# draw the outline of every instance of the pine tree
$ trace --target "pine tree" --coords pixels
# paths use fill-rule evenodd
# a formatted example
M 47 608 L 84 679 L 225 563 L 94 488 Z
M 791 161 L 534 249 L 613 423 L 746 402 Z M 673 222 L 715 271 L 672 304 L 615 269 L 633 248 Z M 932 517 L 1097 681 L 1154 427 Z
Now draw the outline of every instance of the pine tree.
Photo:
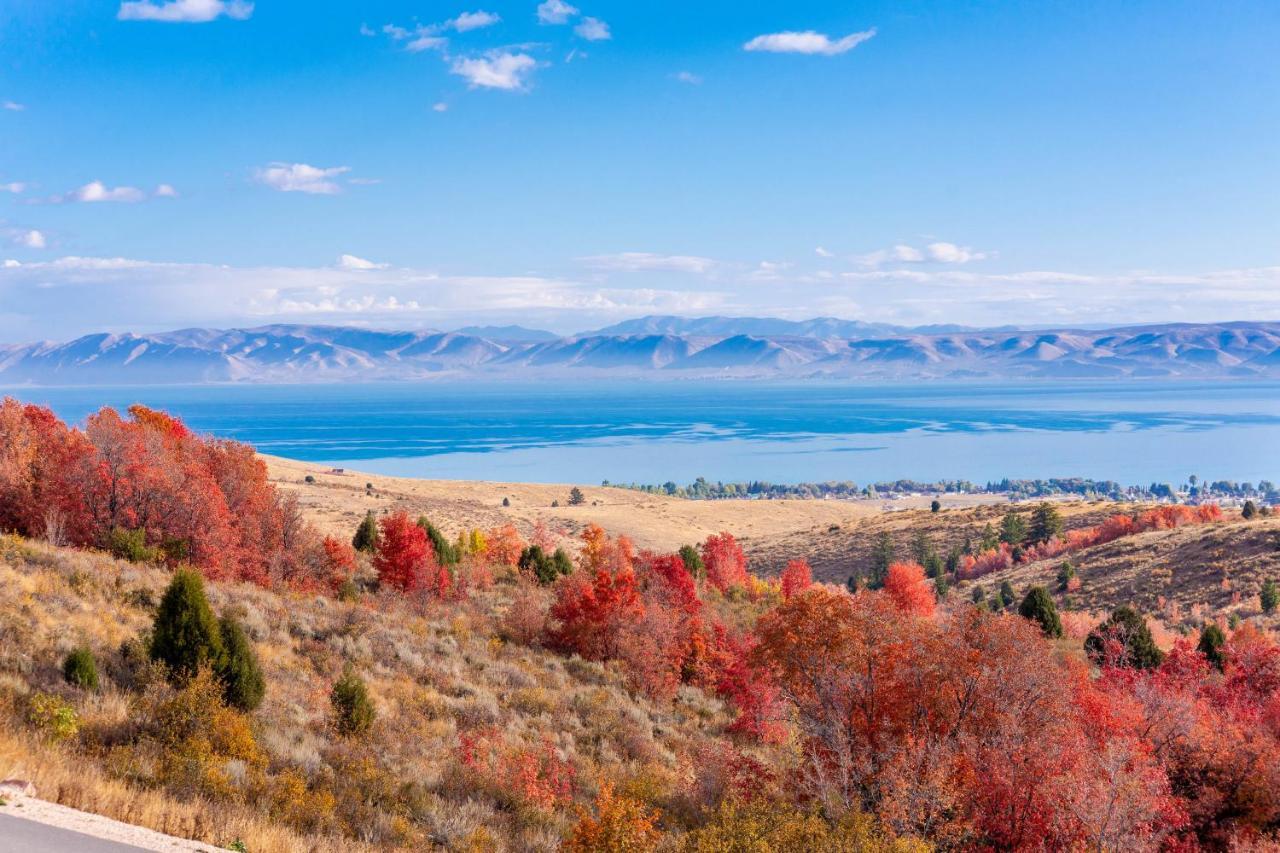
M 990 523 L 987 523 L 983 529 L 979 547 L 979 551 L 987 551 L 994 550 L 998 545 L 1001 540 L 999 536 Z
M 941 502 L 935 498 L 931 503 L 930 507 L 931 513 L 937 513 L 941 510 L 942 506 Z
M 69 684 L 91 691 L 96 691 L 99 683 L 95 657 L 87 647 L 81 647 L 72 651 L 65 659 L 63 665 L 63 672 L 64 680 Z
M 1006 609 L 1010 607 L 1016 600 L 1016 593 L 1013 586 L 1007 579 L 1001 585 L 999 592 L 999 599 L 1002 607 Z
M 1269 614 L 1273 613 L 1280 604 L 1280 585 L 1273 579 L 1268 579 L 1263 584 L 1260 591 L 1260 601 L 1261 607 L 1264 613 Z
M 431 542 L 438 563 L 442 565 L 456 565 L 459 561 L 460 555 L 456 548 L 444 537 L 441 531 L 432 524 L 426 516 L 420 516 L 417 523 L 426 533 Z
M 1034 544 L 1042 544 L 1062 534 L 1064 525 L 1060 514 L 1054 506 L 1047 502 L 1041 502 L 1033 512 L 1030 533 L 1030 541 Z
M 1257 515 L 1257 506 L 1253 500 L 1246 500 L 1242 508 L 1242 516 L 1245 520 L 1249 520 L 1253 518 Z
M 265 693 L 265 680 L 252 645 L 239 623 L 229 616 L 224 616 L 219 622 L 223 651 L 215 667 L 215 672 L 223 687 L 224 698 L 229 705 L 245 712 L 253 711 L 261 704 Z
M 373 511 L 368 511 L 366 515 L 357 528 L 352 540 L 352 545 L 356 550 L 371 553 L 376 550 L 378 542 L 378 526 Z
M 934 578 L 935 591 L 937 599 L 941 601 L 945 599 L 949 593 L 950 587 L 945 573 L 939 573 Z
M 1224 633 L 1216 623 L 1209 622 L 1204 625 L 1200 634 L 1197 649 L 1215 668 L 1222 670 L 1224 661 L 1221 647 L 1225 646 L 1226 639 Z
M 349 664 L 344 669 L 343 675 L 333 686 L 330 696 L 334 726 L 340 734 L 347 736 L 355 736 L 363 734 L 371 728 L 376 716 L 376 711 L 364 682 Z
M 1062 564 L 1057 575 L 1058 587 L 1059 591 L 1067 591 L 1071 582 L 1076 576 L 1076 571 L 1073 565 L 1069 561 Z
M 1113 611 L 1110 617 L 1091 632 L 1085 640 L 1085 651 L 1096 664 L 1112 663 L 1137 669 L 1154 669 L 1164 660 L 1164 654 L 1156 645 L 1145 619 L 1135 610 L 1125 605 Z M 1113 643 L 1119 643 L 1120 657 L 1116 660 L 1111 660 Z
M 1051 638 L 1059 638 L 1063 636 L 1063 628 L 1053 600 L 1047 591 L 1041 586 L 1033 586 L 1025 596 L 1019 608 L 1019 614 L 1023 617 L 1037 623 L 1044 635 Z
M 1026 538 L 1026 522 L 1020 514 L 1011 510 L 1005 514 L 1002 522 L 999 540 L 1013 547 L 1021 546 Z
M 895 549 L 891 536 L 886 532 L 881 532 L 878 536 L 872 552 L 870 582 L 871 588 L 877 588 L 881 586 L 891 564 L 895 562 Z
M 700 579 L 703 575 L 704 565 L 699 549 L 692 545 L 686 544 L 680 547 L 679 554 L 688 572 L 696 579 Z
M 154 621 L 150 646 L 150 657 L 165 664 L 174 680 L 184 680 L 194 675 L 201 665 L 217 663 L 223 652 L 220 627 L 207 601 L 201 576 L 192 570 L 177 570 L 161 601 Z
M 568 502 L 570 506 L 579 506 L 585 504 L 586 499 L 581 489 L 575 486 L 571 489 Z
M 552 561 L 556 574 L 561 575 L 570 575 L 574 570 L 574 566 L 571 558 L 564 548 L 557 548 L 552 555 Z

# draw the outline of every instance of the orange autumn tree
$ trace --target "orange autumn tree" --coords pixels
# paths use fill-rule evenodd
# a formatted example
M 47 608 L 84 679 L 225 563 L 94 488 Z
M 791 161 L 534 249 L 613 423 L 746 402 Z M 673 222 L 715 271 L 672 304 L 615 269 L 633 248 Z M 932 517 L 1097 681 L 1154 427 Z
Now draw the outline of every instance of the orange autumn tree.
M 915 563 L 900 562 L 889 565 L 883 585 L 884 591 L 902 611 L 919 616 L 930 616 L 934 613 L 936 602 L 934 587 L 926 577 L 923 568 Z
M 579 808 L 579 819 L 561 848 L 564 853 L 600 853 L 605 850 L 620 853 L 637 853 L 656 849 L 662 837 L 657 825 L 660 814 L 634 798 L 617 794 L 612 783 L 602 782 L 594 803 L 595 815 Z

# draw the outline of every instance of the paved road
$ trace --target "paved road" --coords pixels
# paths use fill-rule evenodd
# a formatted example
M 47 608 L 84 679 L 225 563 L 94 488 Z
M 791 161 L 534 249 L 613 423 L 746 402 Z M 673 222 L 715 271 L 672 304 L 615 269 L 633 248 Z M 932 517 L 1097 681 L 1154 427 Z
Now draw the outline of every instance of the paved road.
M 17 817 L 11 812 L 0 813 L 0 853 L 136 853 L 144 848 L 101 839 L 88 835 Z

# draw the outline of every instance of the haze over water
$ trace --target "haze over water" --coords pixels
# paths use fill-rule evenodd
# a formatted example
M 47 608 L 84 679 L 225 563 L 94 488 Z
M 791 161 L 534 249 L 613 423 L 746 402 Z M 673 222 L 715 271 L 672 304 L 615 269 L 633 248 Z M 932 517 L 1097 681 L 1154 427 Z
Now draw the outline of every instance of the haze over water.
M 1091 477 L 1129 484 L 1184 481 L 1192 472 L 1207 479 L 1280 480 L 1280 384 L 1134 383 L 996 386 L 953 385 L 869 386 L 729 382 L 598 383 L 522 385 L 513 383 L 51 388 L 11 389 L 22 400 L 51 405 L 62 418 L 77 423 L 102 404 L 125 407 L 136 401 L 177 414 L 198 430 L 249 442 L 265 453 L 391 475 L 538 482 L 687 482 L 699 476 L 726 481 L 761 480 L 774 482 L 968 479 L 980 483 L 1003 478 Z

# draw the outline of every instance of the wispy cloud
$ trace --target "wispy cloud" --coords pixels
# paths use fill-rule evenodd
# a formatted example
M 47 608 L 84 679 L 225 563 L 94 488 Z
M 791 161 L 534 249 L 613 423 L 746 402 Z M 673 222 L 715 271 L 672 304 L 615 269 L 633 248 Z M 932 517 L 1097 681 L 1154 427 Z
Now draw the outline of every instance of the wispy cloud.
M 27 188 L 27 184 L 20 182 L 10 182 L 8 183 L 0 184 L 0 192 L 6 192 L 16 194 L 23 193 Z
M 142 190 L 129 186 L 108 187 L 102 181 L 94 180 L 64 196 L 62 200 L 90 203 L 110 202 L 135 203 L 145 200 L 147 194 Z
M 701 85 L 703 81 L 702 77 L 689 71 L 682 70 L 671 75 L 671 78 L 679 82 L 691 85 Z
M 248 20 L 254 9 L 254 3 L 242 0 L 163 0 L 127 0 L 121 3 L 117 16 L 118 20 L 155 21 L 173 23 L 203 23 L 212 21 L 224 16 L 236 20 Z
M 851 50 L 876 35 L 875 27 L 867 30 L 853 33 L 838 39 L 832 39 L 828 35 L 814 31 L 787 31 L 757 36 L 744 44 L 744 50 L 751 51 L 832 56 L 842 54 Z
M 20 112 L 26 109 L 25 105 L 10 100 L 6 100 L 0 103 L 0 105 L 4 110 L 11 111 Z
M 992 258 L 995 253 L 987 251 L 978 251 L 966 246 L 961 246 L 950 242 L 936 241 L 919 248 L 905 244 L 898 244 L 890 248 L 879 250 L 859 256 L 857 260 L 865 266 L 879 266 L 889 263 L 919 264 L 924 263 L 947 264 L 962 264 Z
M 478 11 L 474 12 L 465 12 L 447 22 L 447 26 L 460 33 L 491 26 L 500 22 L 501 18 L 498 14 L 485 11 Z
M 255 170 L 254 177 L 257 182 L 281 192 L 299 192 L 311 194 L 331 195 L 341 193 L 341 186 L 334 179 L 350 171 L 350 167 L 345 166 L 322 168 L 303 163 L 295 163 L 273 162 L 267 166 Z
M 587 256 L 577 259 L 590 268 L 607 271 L 638 272 L 660 271 L 704 274 L 711 271 L 718 265 L 716 261 L 707 257 L 676 255 L 667 255 L 643 252 L 624 252 L 620 253 Z
M 821 246 L 815 247 L 815 254 L 820 257 L 828 259 L 834 257 L 835 254 Z
M 591 42 L 608 40 L 612 38 L 610 29 L 607 23 L 594 17 L 586 17 L 575 27 L 574 32 L 580 37 Z
M 504 51 L 496 51 L 481 57 L 465 57 L 454 60 L 450 68 L 451 73 L 462 77 L 467 80 L 470 88 L 486 88 L 510 91 L 523 91 L 528 88 L 529 78 L 538 65 L 537 61 L 529 54 Z
M 572 17 L 576 16 L 579 12 L 577 8 L 562 0 L 546 0 L 537 6 L 537 16 L 540 24 L 561 25 L 566 23 Z

